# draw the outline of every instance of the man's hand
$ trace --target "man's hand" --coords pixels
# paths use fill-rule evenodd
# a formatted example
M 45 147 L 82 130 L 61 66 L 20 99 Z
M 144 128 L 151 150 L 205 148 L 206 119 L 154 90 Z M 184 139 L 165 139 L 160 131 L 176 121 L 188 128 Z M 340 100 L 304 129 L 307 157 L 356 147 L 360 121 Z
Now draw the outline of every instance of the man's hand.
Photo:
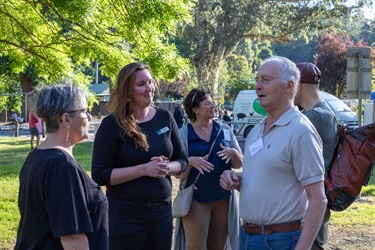
M 232 170 L 225 170 L 220 177 L 220 186 L 225 190 L 226 190 L 230 191 L 235 189 L 240 190 L 241 180 L 240 176 L 234 171 Z

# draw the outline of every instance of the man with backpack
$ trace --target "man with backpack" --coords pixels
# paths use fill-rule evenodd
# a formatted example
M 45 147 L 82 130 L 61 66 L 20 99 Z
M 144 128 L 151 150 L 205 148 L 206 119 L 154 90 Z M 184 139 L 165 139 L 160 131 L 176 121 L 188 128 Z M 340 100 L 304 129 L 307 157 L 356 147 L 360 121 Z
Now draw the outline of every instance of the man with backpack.
M 300 73 L 296 65 L 287 58 L 275 56 L 264 60 L 260 66 L 256 76 L 255 90 L 261 107 L 267 112 L 267 116 L 251 130 L 245 142 L 242 175 L 232 170 L 225 170 L 221 176 L 220 185 L 225 190 L 231 190 L 236 189 L 240 191 L 239 206 L 240 216 L 243 222 L 240 232 L 240 241 L 241 249 L 254 250 L 252 249 L 305 250 L 310 249 L 317 235 L 326 207 L 327 199 L 324 193 L 324 166 L 322 144 L 321 139 L 313 125 L 294 105 L 294 99 L 299 83 Z
M 325 172 L 327 175 L 327 171 L 332 159 L 336 143 L 337 135 L 337 123 L 333 112 L 328 105 L 320 95 L 319 88 L 321 72 L 313 63 L 303 62 L 296 65 L 301 74 L 300 82 L 294 103 L 302 108 L 302 113 L 306 115 L 312 123 L 323 141 L 323 153 Z M 320 228 L 317 236 L 311 249 L 323 249 L 323 245 L 328 241 L 328 222 L 330 218 L 330 209 L 327 208 Z

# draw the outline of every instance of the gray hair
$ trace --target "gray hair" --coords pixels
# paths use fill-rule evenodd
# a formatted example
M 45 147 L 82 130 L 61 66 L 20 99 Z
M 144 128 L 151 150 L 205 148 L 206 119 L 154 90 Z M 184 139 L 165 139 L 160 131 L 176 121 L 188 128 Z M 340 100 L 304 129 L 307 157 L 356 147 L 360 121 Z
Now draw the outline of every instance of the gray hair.
M 61 116 L 63 113 L 72 111 L 77 109 L 83 97 L 87 100 L 88 97 L 86 92 L 81 89 L 70 84 L 58 84 L 52 86 L 44 87 L 39 93 L 36 107 L 36 111 L 37 115 L 45 121 L 46 127 L 48 133 L 52 133 L 57 131 L 59 127 L 59 123 Z
M 293 93 L 293 97 L 296 95 L 300 78 L 300 72 L 295 63 L 288 59 L 289 58 L 278 56 L 273 56 L 266 59 L 262 62 L 260 66 L 268 62 L 272 62 L 278 64 L 278 71 L 279 75 L 285 82 L 286 83 L 293 80 L 294 84 Z

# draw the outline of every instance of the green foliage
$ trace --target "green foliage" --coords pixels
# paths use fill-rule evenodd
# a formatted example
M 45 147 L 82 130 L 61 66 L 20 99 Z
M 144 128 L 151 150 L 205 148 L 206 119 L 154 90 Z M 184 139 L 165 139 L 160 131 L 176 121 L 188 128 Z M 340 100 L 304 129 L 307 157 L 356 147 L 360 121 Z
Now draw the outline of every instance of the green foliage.
M 193 61 L 197 71 L 198 83 L 203 86 L 213 86 L 213 91 L 218 91 L 218 79 L 221 63 L 224 60 L 233 52 L 236 47 L 242 40 L 247 39 L 265 41 L 274 41 L 283 42 L 293 40 L 296 34 L 304 35 L 308 29 L 313 31 L 323 29 L 336 23 L 338 19 L 348 17 L 352 9 L 358 8 L 362 3 L 357 2 L 349 8 L 346 4 L 346 0 L 330 1 L 321 0 L 315 1 L 295 1 L 291 2 L 285 1 L 258 1 L 236 0 L 219 1 L 213 0 L 198 0 L 195 5 L 194 18 L 194 23 L 183 27 L 183 36 L 185 44 L 190 44 L 190 51 L 194 51 Z M 264 58 L 272 55 L 270 47 L 259 47 L 255 46 L 252 50 L 254 51 L 258 58 Z M 253 59 L 253 63 L 257 65 L 257 61 Z M 255 69 L 253 64 L 251 68 Z
M 254 89 L 255 83 L 255 79 L 254 81 L 255 76 L 249 70 L 247 71 L 241 71 L 231 77 L 228 83 L 227 87 L 226 96 L 226 100 L 230 100 L 228 101 L 234 102 L 234 101 L 238 94 L 241 90 L 245 90 Z
M 117 1 L 101 0 L 80 1 L 76 0 L 33 1 L 19 0 L 0 0 L 0 52 L 9 58 L 11 72 L 18 73 L 24 73 L 29 65 L 33 65 L 38 78 L 47 83 L 52 83 L 59 79 L 69 77 L 86 83 L 88 79 L 82 74 L 82 67 L 89 67 L 92 61 L 98 61 L 101 65 L 101 72 L 112 79 L 116 76 L 120 68 L 131 61 L 142 61 L 151 65 L 154 76 L 158 78 L 171 79 L 182 73 L 183 69 L 187 68 L 187 61 L 178 56 L 175 46 L 167 42 L 165 35 L 175 33 L 177 25 L 188 18 L 191 5 L 189 0 L 163 1 L 142 1 L 122 0 Z
M 10 60 L 6 57 L 0 57 L 0 93 L 4 95 L 4 96 L 0 96 L 0 110 L 4 110 L 2 109 L 17 111 L 19 112 L 22 104 L 21 101 L 22 100 L 19 75 L 14 73 L 10 72 Z M 10 96 L 5 96 L 6 94 L 15 94 Z
M 272 50 L 274 55 L 287 57 L 287 58 L 296 63 L 303 62 L 314 62 L 314 57 L 316 53 L 317 37 L 315 33 L 312 32 L 306 35 L 308 36 L 299 37 L 291 42 L 285 43 L 272 43 Z
M 219 79 L 225 79 L 225 84 L 220 84 L 221 88 L 218 89 L 223 92 L 224 96 L 221 105 L 225 101 L 229 101 L 234 102 L 235 99 L 239 91 L 249 89 L 253 89 L 254 85 L 254 81 L 251 80 L 254 79 L 254 75 L 250 72 L 253 71 L 249 68 L 248 59 L 245 55 L 238 55 L 233 53 L 227 57 L 223 66 L 220 70 L 220 75 Z M 244 53 L 242 45 L 238 51 L 240 53 Z

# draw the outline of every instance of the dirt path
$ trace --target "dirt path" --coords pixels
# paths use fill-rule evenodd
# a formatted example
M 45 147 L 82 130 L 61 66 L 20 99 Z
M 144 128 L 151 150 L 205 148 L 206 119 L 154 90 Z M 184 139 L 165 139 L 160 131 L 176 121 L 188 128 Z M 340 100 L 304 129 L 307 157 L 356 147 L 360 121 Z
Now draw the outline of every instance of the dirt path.
M 328 243 L 325 247 L 325 249 L 334 250 L 371 250 L 375 249 L 375 226 L 369 227 L 364 227 L 360 226 L 347 228 L 339 227 L 340 228 L 331 225 L 329 229 L 329 239 Z

